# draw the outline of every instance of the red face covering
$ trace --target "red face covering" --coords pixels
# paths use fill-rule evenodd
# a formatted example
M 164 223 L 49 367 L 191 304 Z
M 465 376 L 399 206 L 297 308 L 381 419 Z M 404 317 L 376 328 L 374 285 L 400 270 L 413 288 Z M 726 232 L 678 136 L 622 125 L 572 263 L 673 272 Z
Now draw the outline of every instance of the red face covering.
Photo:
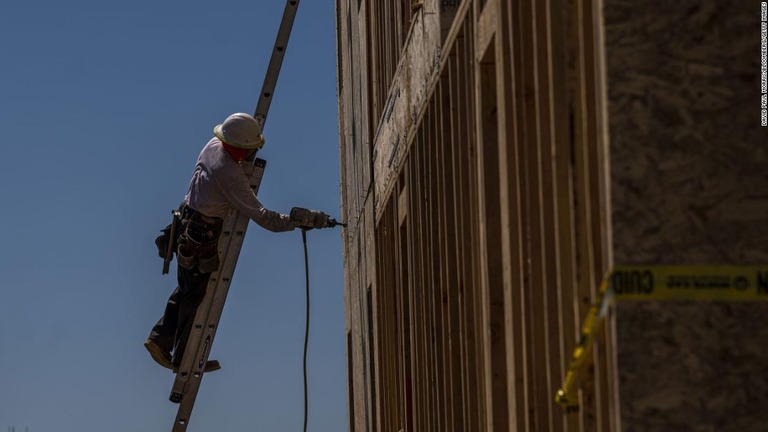
M 221 142 L 224 148 L 236 162 L 240 162 L 244 161 L 246 156 L 247 150 L 235 147 L 228 144 L 224 142 Z

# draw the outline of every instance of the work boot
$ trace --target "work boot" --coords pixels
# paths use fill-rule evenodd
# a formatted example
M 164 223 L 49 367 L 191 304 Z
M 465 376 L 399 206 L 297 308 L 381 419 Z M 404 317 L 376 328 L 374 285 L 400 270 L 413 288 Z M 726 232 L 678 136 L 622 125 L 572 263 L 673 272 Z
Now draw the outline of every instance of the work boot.
M 205 373 L 216 371 L 220 369 L 221 369 L 221 367 L 220 363 L 216 360 L 210 360 L 206 362 L 204 370 Z M 180 366 L 178 365 L 173 365 L 172 369 L 173 373 L 178 373 Z
M 169 351 L 165 350 L 159 346 L 156 342 L 148 338 L 144 343 L 145 347 L 150 354 L 153 360 L 161 366 L 168 369 L 172 369 L 173 365 L 171 359 L 171 355 Z

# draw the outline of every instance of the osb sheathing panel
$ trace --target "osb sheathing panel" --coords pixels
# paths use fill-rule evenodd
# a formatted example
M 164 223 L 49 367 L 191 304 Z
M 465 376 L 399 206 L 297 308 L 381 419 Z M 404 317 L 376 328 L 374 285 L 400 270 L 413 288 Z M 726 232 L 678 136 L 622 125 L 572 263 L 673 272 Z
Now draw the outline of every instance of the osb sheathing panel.
M 371 235 L 372 231 L 373 200 L 371 191 L 370 148 L 368 140 L 370 133 L 369 120 L 362 106 L 367 106 L 368 80 L 365 69 L 366 59 L 363 47 L 367 44 L 364 18 L 365 10 L 357 11 L 358 2 L 351 0 L 337 0 L 339 99 L 341 156 L 343 211 L 349 227 L 343 230 L 345 274 L 346 330 L 351 334 L 347 349 L 348 363 L 351 367 L 349 385 L 351 430 L 368 430 L 375 419 L 373 384 L 370 379 L 372 368 L 370 351 L 373 343 L 364 324 L 368 322 L 367 289 L 372 284 L 375 273 Z
M 368 287 L 372 287 L 375 270 L 372 262 L 374 251 L 370 234 L 372 230 L 372 203 L 368 200 L 359 224 L 359 236 L 349 250 L 349 289 L 346 299 L 352 336 L 352 345 L 351 350 L 353 370 L 350 372 L 354 382 L 347 385 L 354 385 L 352 406 L 355 410 L 355 424 L 350 430 L 369 430 L 370 425 L 374 424 L 376 415 L 375 406 L 375 384 L 372 379 L 374 367 L 371 354 L 375 342 L 370 340 L 367 324 L 369 320 L 367 302 Z
M 377 198 L 376 207 L 377 216 L 382 212 L 384 202 L 382 198 L 387 196 L 399 171 L 399 167 L 406 152 L 409 135 L 416 125 L 417 117 L 427 99 L 430 81 L 440 68 L 441 27 L 440 14 L 434 12 L 440 10 L 439 0 L 426 0 L 423 7 L 414 15 L 412 24 L 388 97 L 384 112 L 379 120 L 373 144 L 375 194 Z
M 612 204 L 614 258 L 617 264 L 741 264 L 768 263 L 768 129 L 759 127 L 759 2 L 700 0 L 661 2 L 650 0 L 605 0 L 606 44 L 609 100 Z M 768 375 L 762 371 L 768 362 L 768 328 L 764 323 L 768 305 L 721 302 L 691 302 L 683 303 L 623 303 L 616 306 L 622 425 L 626 431 L 764 431 L 768 422 Z

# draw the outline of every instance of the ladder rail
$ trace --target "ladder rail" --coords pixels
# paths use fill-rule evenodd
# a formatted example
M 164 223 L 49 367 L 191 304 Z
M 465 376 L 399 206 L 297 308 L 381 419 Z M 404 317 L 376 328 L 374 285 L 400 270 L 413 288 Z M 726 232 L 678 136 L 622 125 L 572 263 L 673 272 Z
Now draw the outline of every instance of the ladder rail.
M 254 115 L 257 120 L 263 129 L 266 123 L 268 113 L 274 93 L 294 22 L 299 3 L 299 0 L 287 0 L 281 22 L 272 52 L 270 60 Z
M 173 386 L 172 394 L 181 396 L 180 404 L 174 424 L 173 432 L 182 432 L 186 430 L 202 379 L 205 365 L 213 343 L 239 255 L 249 220 L 246 216 L 233 211 L 225 223 L 219 246 L 219 252 L 223 258 L 220 271 L 211 275 L 206 294 L 198 309 L 183 360 Z M 266 162 L 259 159 L 259 164 L 254 171 L 252 188 L 257 192 Z
M 196 313 L 192 328 L 189 335 L 183 359 L 173 385 L 170 400 L 180 403 L 172 432 L 185 432 L 188 425 L 204 372 L 204 367 L 210 353 L 242 245 L 250 219 L 233 209 L 225 220 L 221 238 L 218 244 L 221 263 L 220 269 L 212 274 L 204 297 Z M 275 43 L 254 116 L 263 128 L 265 124 L 298 8 L 299 0 L 287 0 Z M 249 177 L 254 194 L 257 194 L 266 164 L 265 160 L 256 158 L 253 165 L 242 165 Z

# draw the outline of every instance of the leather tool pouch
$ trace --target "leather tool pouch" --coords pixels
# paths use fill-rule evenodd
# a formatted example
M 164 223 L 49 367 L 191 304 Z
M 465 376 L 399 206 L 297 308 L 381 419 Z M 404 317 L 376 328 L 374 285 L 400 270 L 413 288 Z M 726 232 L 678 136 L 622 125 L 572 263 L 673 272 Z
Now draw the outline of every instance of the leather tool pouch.
M 181 267 L 192 270 L 196 267 L 200 273 L 210 273 L 218 270 L 220 264 L 218 252 L 218 239 L 224 222 L 217 218 L 209 218 L 188 208 L 182 210 L 183 232 L 178 240 L 177 259 Z
M 180 266 L 189 270 L 193 270 L 197 266 L 199 273 L 209 273 L 218 270 L 220 264 L 218 255 L 217 240 L 209 241 L 202 243 L 195 240 L 188 228 L 180 237 L 178 242 L 177 259 Z

